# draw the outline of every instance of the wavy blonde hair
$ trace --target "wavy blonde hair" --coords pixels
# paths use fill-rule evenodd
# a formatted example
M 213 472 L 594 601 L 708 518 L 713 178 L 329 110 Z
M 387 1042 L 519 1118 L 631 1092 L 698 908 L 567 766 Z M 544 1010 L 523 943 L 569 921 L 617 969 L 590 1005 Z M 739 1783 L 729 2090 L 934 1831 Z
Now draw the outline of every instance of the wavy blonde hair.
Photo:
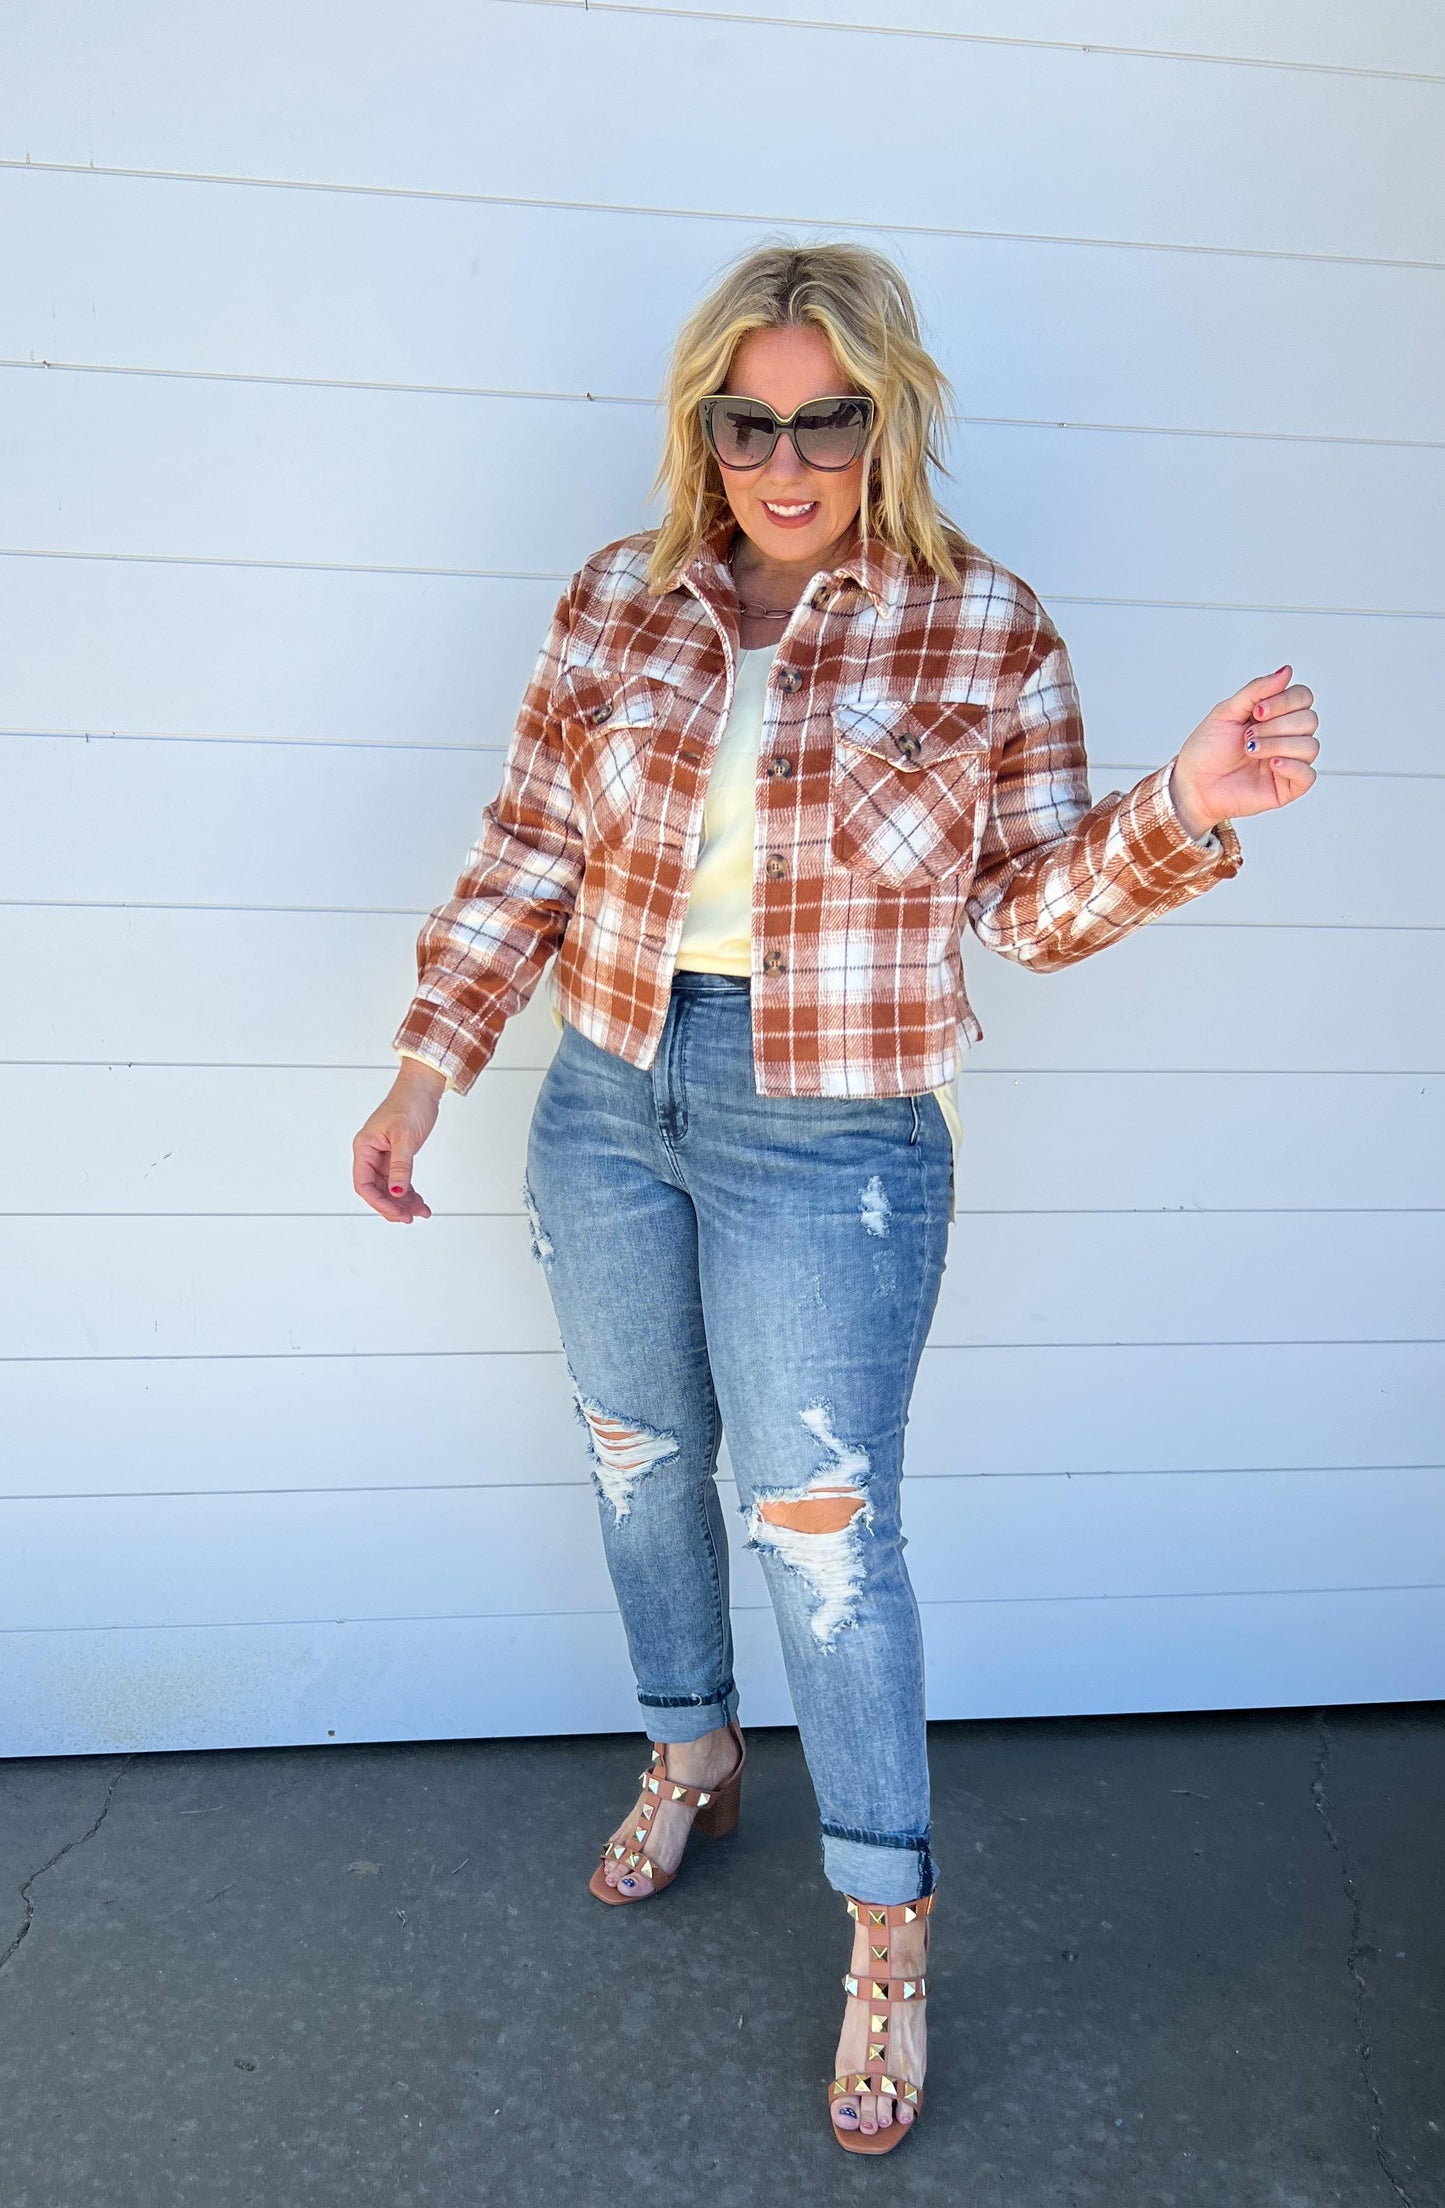
M 650 556 L 647 581 L 654 594 L 665 589 L 728 507 L 720 472 L 703 436 L 697 402 L 722 388 L 739 340 L 757 330 L 812 325 L 826 337 L 846 377 L 875 401 L 875 423 L 866 449 L 858 528 L 865 542 L 870 536 L 957 586 L 960 580 L 956 557 L 970 542 L 939 509 L 928 470 L 944 471 L 936 440 L 953 388 L 921 341 L 917 312 L 905 276 L 881 252 L 848 242 L 803 244 L 784 238 L 749 249 L 729 266 L 678 331 L 664 384 L 665 433 L 662 459 L 652 489 L 667 493 L 667 509 Z

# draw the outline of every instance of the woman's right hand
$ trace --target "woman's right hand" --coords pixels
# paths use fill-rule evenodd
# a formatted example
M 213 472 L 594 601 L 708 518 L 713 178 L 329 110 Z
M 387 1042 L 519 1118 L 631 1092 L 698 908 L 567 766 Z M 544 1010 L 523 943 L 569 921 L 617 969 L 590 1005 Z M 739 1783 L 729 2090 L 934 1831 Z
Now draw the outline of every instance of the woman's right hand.
M 357 1133 L 353 1142 L 353 1186 L 363 1199 L 386 1219 L 406 1223 L 432 1215 L 429 1207 L 411 1185 L 413 1159 L 435 1125 L 446 1078 L 440 1071 L 410 1057 L 402 1061 L 391 1090 Z

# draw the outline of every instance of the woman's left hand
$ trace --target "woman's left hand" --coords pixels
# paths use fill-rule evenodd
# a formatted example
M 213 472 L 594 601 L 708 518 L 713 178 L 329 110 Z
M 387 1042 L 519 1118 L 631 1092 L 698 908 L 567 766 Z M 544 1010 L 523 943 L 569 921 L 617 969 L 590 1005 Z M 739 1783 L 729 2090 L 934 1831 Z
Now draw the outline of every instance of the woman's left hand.
M 1288 682 L 1291 666 L 1287 663 L 1271 675 L 1255 679 L 1216 706 L 1180 747 L 1170 779 L 1170 796 L 1188 833 L 1199 838 L 1222 820 L 1251 815 L 1281 807 L 1304 795 L 1317 779 L 1311 762 L 1319 755 L 1318 717 L 1311 708 L 1313 693 L 1304 684 Z

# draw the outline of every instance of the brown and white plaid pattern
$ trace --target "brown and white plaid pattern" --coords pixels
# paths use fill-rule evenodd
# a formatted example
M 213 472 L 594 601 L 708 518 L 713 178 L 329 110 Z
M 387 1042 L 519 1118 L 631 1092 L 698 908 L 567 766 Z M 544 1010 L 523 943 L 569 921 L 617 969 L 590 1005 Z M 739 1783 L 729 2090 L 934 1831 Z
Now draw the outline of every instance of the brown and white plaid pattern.
M 851 557 L 816 577 L 785 628 L 771 669 L 756 791 L 752 1004 L 756 1086 L 761 1095 L 877 1096 L 921 1093 L 952 1079 L 963 1051 L 984 1033 L 965 995 L 960 935 L 967 920 L 986 946 L 1039 972 L 1074 964 L 1239 870 L 1243 854 L 1228 822 L 1196 843 L 1167 796 L 1171 761 L 1091 805 L 1080 704 L 1066 647 L 1029 585 L 972 547 L 956 589 L 879 545 L 855 545 Z M 702 827 L 708 768 L 731 704 L 738 651 L 737 597 L 726 553 L 734 525 L 726 515 L 663 595 L 645 587 L 650 531 L 620 539 L 589 558 L 560 597 L 523 700 L 499 785 L 450 899 L 433 909 L 418 934 L 418 988 L 392 1041 L 396 1052 L 425 1059 L 464 1094 L 489 1061 L 504 1023 L 526 1003 L 554 951 L 554 1001 L 563 1015 L 599 1046 L 646 1070 L 658 1048 Z

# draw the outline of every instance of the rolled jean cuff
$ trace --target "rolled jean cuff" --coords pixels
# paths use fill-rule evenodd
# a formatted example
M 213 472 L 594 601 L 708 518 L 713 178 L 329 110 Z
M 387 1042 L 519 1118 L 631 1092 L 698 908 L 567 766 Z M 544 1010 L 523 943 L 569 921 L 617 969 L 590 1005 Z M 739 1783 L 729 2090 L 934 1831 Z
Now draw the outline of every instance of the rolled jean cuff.
M 927 1839 L 893 1841 L 824 1826 L 822 1833 L 822 1859 L 825 1878 L 837 1891 L 880 1906 L 915 1900 L 932 1892 L 937 1881 L 937 1868 Z
M 649 1740 L 676 1743 L 696 1741 L 711 1731 L 725 1728 L 737 1714 L 740 1694 L 731 1679 L 713 1700 L 704 1701 L 664 1698 L 646 1699 L 640 1696 L 643 1728 Z

